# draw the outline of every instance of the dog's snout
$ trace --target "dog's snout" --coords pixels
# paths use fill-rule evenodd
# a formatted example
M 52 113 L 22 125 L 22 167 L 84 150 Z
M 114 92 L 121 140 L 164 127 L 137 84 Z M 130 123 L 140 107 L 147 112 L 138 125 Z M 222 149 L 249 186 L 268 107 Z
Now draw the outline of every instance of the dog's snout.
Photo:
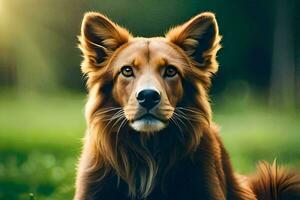
M 159 103 L 161 98 L 160 94 L 155 90 L 150 89 L 146 89 L 139 92 L 138 91 L 137 97 L 136 97 L 140 105 L 148 110 L 149 110 Z

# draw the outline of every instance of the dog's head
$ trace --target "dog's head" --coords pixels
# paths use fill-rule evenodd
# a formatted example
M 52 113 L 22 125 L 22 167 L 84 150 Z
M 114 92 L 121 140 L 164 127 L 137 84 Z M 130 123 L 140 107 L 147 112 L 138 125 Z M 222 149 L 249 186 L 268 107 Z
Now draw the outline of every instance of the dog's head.
M 117 25 L 101 14 L 92 12 L 86 14 L 83 21 L 80 40 L 83 53 L 85 58 L 82 64 L 82 70 L 88 77 L 88 87 L 92 97 L 88 105 L 87 114 L 88 119 L 106 103 L 105 107 L 121 108 L 116 116 L 124 116 L 130 127 L 138 132 L 157 132 L 163 129 L 173 122 L 179 124 L 175 121 L 180 116 L 187 119 L 193 115 L 204 115 L 206 119 L 210 119 L 210 109 L 207 102 L 206 91 L 209 87 L 211 74 L 216 73 L 218 66 L 215 59 L 217 51 L 220 47 L 219 43 L 220 39 L 217 23 L 212 13 L 201 13 L 187 22 L 170 30 L 165 37 L 144 38 L 134 37 L 125 29 Z

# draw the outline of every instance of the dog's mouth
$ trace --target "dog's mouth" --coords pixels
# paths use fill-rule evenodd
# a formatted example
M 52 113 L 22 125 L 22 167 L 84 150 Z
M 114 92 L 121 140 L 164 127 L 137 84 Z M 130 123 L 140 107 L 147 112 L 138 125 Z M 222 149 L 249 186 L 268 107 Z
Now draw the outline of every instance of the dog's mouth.
M 133 129 L 139 132 L 155 132 L 159 131 L 163 129 L 168 125 L 168 121 L 160 119 L 160 118 L 150 113 L 147 113 L 131 121 L 129 124 Z

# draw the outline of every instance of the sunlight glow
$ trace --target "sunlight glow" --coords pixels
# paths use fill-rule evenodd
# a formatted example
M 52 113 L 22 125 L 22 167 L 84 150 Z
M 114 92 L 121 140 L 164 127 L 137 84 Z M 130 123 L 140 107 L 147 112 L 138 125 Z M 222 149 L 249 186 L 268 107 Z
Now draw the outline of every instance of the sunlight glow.
M 5 8 L 4 4 L 4 0 L 0 0 L 0 25 L 4 23 L 5 17 L 5 11 L 4 6 Z
M 0 0 L 0 17 L 3 11 L 3 0 Z

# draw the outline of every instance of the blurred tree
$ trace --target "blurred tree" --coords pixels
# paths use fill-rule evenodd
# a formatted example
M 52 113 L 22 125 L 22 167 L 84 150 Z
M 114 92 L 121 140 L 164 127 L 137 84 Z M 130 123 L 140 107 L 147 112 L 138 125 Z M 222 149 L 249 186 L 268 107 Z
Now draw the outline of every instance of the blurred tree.
M 273 41 L 273 47 L 272 70 L 271 78 L 270 95 L 270 102 L 272 106 L 277 107 L 281 107 L 285 108 L 290 107 L 294 107 L 296 100 L 296 85 L 297 81 L 300 77 L 297 77 L 295 53 L 295 49 L 294 44 L 295 43 L 294 36 L 293 17 L 294 10 L 295 6 L 295 2 L 288 2 L 284 0 L 276 0 L 276 8 L 275 27 Z

